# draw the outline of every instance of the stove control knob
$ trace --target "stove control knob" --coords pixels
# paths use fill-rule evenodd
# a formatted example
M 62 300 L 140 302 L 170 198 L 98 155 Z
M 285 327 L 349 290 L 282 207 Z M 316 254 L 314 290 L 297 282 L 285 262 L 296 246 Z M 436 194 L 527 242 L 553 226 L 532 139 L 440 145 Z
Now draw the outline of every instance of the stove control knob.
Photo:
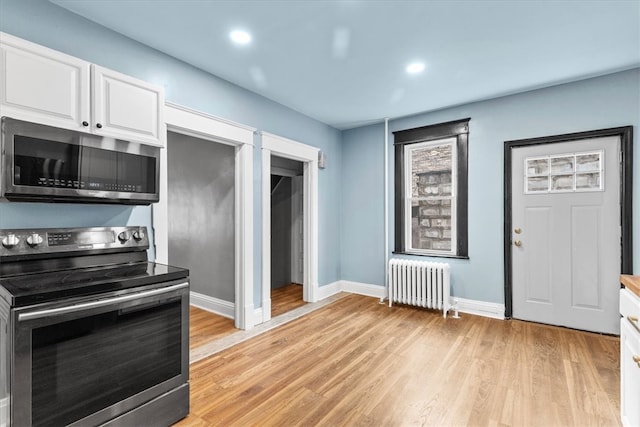
M 128 231 L 124 231 L 118 234 L 118 238 L 120 241 L 120 242 L 124 244 L 125 243 L 129 240 L 131 236 L 129 232 Z
M 2 241 L 2 245 L 6 248 L 10 249 L 19 244 L 20 241 L 18 237 L 14 234 L 9 234 L 3 238 Z
M 35 247 L 43 243 L 43 237 L 36 233 L 34 233 L 29 236 L 28 236 L 26 240 L 28 245 L 32 247 Z
M 140 241 L 141 240 L 145 237 L 145 233 L 144 230 L 137 230 L 132 233 L 133 237 L 136 241 Z

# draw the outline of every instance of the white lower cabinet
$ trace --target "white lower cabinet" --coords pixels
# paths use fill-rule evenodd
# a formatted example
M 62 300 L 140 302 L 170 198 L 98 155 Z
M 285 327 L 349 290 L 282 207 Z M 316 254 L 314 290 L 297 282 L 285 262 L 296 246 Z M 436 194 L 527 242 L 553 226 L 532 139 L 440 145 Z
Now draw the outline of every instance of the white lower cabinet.
M 622 315 L 621 322 L 621 330 L 620 341 L 621 357 L 620 361 L 621 367 L 621 418 L 624 427 L 640 427 L 640 328 L 639 322 L 640 308 L 640 299 L 628 290 L 624 289 L 621 292 L 620 310 Z

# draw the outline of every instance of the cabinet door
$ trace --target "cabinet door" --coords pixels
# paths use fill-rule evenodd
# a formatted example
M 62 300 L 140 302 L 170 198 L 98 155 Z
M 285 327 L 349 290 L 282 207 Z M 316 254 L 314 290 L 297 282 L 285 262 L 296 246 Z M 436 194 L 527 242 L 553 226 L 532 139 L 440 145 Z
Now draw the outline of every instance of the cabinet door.
M 88 127 L 90 111 L 89 96 L 90 67 L 89 63 L 9 35 L 5 33 L 0 33 L 0 115 L 71 129 L 82 129 L 85 121 Z
M 98 134 L 155 145 L 163 146 L 166 135 L 163 116 L 164 102 L 164 93 L 162 88 L 92 64 L 92 132 Z
M 622 422 L 625 427 L 636 427 L 640 425 L 640 333 L 632 325 L 626 317 L 621 318 L 621 334 L 620 338 L 621 358 L 621 416 Z

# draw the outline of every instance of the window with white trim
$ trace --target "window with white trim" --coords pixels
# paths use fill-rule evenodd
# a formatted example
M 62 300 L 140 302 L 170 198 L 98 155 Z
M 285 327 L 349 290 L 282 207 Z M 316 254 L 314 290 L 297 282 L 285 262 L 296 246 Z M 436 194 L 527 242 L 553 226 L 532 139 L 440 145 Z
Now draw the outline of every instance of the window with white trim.
M 469 118 L 464 120 L 402 131 L 394 132 L 396 193 L 395 253 L 431 256 L 456 257 L 467 258 L 467 156 L 468 124 Z

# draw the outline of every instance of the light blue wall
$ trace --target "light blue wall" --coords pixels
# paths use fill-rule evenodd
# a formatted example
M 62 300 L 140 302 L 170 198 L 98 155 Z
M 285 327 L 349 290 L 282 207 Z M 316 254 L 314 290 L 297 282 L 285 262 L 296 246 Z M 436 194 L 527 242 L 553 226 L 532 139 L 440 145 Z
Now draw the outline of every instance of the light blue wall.
M 633 229 L 634 273 L 640 273 L 640 148 L 638 144 L 640 120 L 640 68 L 601 77 L 424 114 L 393 120 L 389 124 L 390 211 L 390 244 L 393 249 L 393 131 L 406 129 L 470 117 L 469 158 L 469 260 L 451 260 L 453 294 L 463 298 L 499 303 L 504 303 L 503 254 L 503 152 L 504 141 L 630 125 L 634 126 L 634 152 Z M 343 188 L 343 252 L 342 263 L 343 275 L 350 280 L 376 284 L 382 284 L 385 277 L 377 266 L 384 265 L 384 255 L 377 246 L 383 239 L 383 221 L 381 215 L 370 213 L 370 205 L 361 201 L 371 199 L 377 212 L 384 185 L 362 182 L 366 176 L 379 183 L 381 172 L 372 172 L 380 168 L 380 141 L 384 135 L 381 125 L 344 132 L 343 137 L 345 178 Z
M 342 228 L 342 279 L 347 280 L 384 286 L 385 263 L 384 258 L 384 192 L 382 191 L 384 182 L 384 123 L 345 131 L 343 133 L 343 176 L 342 207 L 343 211 Z
M 382 160 L 383 125 L 376 125 L 340 133 L 335 129 L 133 41 L 68 12 L 44 0 L 0 0 L 0 30 L 165 87 L 167 100 L 318 147 L 327 154 L 328 168 L 319 171 L 319 284 L 324 285 L 343 279 L 380 285 L 384 283 Z M 389 132 L 467 117 L 471 117 L 469 152 L 469 261 L 453 260 L 453 293 L 459 297 L 503 303 L 502 199 L 503 141 L 618 126 L 635 125 L 636 139 L 640 122 L 640 69 L 607 76 L 391 121 Z M 0 203 L 0 227 L 81 226 L 134 224 L 151 226 L 151 208 L 143 207 Z M 259 307 L 261 261 L 260 148 L 258 143 L 254 153 L 254 241 L 255 304 Z M 640 211 L 640 150 L 635 144 L 634 211 L 638 219 Z M 640 221 L 634 221 L 634 273 L 640 273 Z M 393 244 L 393 203 L 390 203 L 390 244 Z M 393 170 L 390 166 L 389 196 L 393 198 Z M 389 144 L 389 162 L 393 165 L 393 149 Z
M 103 66 L 165 87 L 166 97 L 169 101 L 308 144 L 319 148 L 327 153 L 329 167 L 319 172 L 319 284 L 322 286 L 340 279 L 340 233 L 341 133 L 337 130 L 265 98 L 243 89 L 95 24 L 43 0 L 0 0 L 0 30 Z M 81 205 L 13 204 L 1 203 L 0 208 L 0 225 L 10 227 L 51 225 L 55 216 L 55 226 L 79 226 L 103 224 L 151 224 L 151 209 L 147 207 L 101 207 Z M 255 148 L 254 201 L 256 220 L 254 224 L 255 262 L 255 305 L 260 307 L 260 251 L 261 244 L 260 199 L 260 145 Z M 158 31 L 172 31 L 169 27 Z

